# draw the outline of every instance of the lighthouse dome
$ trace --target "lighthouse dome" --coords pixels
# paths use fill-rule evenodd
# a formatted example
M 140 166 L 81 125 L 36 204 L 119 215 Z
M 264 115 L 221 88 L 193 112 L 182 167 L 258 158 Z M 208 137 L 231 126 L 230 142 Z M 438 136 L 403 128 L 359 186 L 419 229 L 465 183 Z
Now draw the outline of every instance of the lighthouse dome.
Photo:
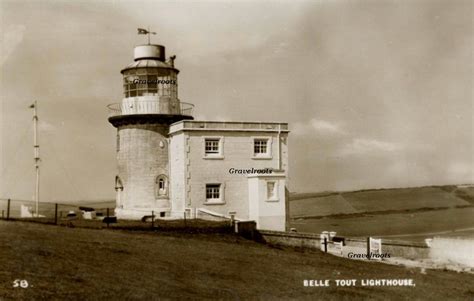
M 175 70 L 177 74 L 179 71 L 168 63 L 162 61 L 150 59 L 142 59 L 135 61 L 126 66 L 121 72 L 123 73 L 125 71 L 129 69 L 142 68 L 157 68 L 170 69 Z
M 161 45 L 149 44 L 145 45 L 140 45 L 135 47 L 134 50 L 134 60 L 147 59 L 153 59 L 163 61 L 165 61 L 165 47 Z

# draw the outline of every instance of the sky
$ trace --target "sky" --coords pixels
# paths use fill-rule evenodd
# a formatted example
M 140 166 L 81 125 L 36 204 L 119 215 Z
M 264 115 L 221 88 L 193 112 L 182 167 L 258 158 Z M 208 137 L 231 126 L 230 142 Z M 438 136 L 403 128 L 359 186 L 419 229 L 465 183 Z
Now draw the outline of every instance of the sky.
M 32 200 L 34 192 L 32 111 L 28 106 L 38 100 L 41 158 L 41 200 L 55 202 L 114 198 L 115 158 L 115 128 L 108 123 L 106 104 L 122 101 L 121 69 L 133 61 L 133 46 L 146 42 L 146 37 L 136 35 L 138 27 L 148 27 L 157 32 L 151 42 L 166 46 L 167 55 L 176 54 L 175 66 L 179 69 L 179 99 L 195 105 L 195 120 L 271 121 L 288 122 L 291 131 L 289 141 L 289 186 L 291 192 L 307 192 L 470 183 L 474 183 L 473 116 L 473 2 L 456 0 L 368 1 L 53 1 L 0 1 L 1 64 L 0 92 L 0 198 Z

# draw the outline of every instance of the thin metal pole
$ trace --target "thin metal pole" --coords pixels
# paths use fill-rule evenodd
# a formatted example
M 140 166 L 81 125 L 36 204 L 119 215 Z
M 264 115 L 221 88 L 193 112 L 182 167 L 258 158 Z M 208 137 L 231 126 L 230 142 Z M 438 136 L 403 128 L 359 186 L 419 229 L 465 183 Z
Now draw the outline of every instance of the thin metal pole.
M 109 228 L 109 220 L 110 222 L 109 213 L 109 208 L 107 208 L 107 220 L 106 225 L 107 223 L 107 228 Z
M 33 105 L 34 113 L 33 119 L 34 133 L 34 157 L 35 163 L 36 177 L 35 198 L 35 203 L 36 207 L 35 211 L 36 217 L 39 217 L 39 200 L 40 186 L 39 188 L 40 182 L 40 178 L 39 162 L 40 158 L 39 154 L 38 133 L 38 125 L 37 106 L 37 101 L 35 101 Z
M 324 252 L 327 253 L 327 246 L 328 242 L 326 236 L 324 239 Z
M 153 230 L 154 226 L 154 211 L 152 211 L 152 226 L 151 226 Z
M 39 217 L 39 197 L 40 173 L 39 167 L 40 166 L 36 165 L 36 188 L 35 192 L 36 206 L 36 217 Z
M 186 218 L 186 211 L 184 211 L 184 227 L 186 228 L 187 227 Z

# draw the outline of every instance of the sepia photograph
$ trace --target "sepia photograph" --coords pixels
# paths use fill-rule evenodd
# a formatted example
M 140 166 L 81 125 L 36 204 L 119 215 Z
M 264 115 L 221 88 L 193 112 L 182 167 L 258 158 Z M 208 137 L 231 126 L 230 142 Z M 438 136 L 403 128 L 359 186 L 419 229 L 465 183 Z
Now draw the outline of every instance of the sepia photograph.
M 474 300 L 474 1 L 470 0 L 115 0 L 0 0 L 0 300 L 465 300 Z

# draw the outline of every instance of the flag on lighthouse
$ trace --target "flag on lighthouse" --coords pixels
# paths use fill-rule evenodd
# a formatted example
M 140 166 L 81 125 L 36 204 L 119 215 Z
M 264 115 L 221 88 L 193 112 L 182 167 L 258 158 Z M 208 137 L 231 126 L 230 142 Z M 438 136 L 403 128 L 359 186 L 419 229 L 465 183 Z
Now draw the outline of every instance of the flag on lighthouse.
M 151 32 L 146 29 L 141 28 L 137 28 L 138 32 L 138 34 L 156 34 L 156 32 Z

